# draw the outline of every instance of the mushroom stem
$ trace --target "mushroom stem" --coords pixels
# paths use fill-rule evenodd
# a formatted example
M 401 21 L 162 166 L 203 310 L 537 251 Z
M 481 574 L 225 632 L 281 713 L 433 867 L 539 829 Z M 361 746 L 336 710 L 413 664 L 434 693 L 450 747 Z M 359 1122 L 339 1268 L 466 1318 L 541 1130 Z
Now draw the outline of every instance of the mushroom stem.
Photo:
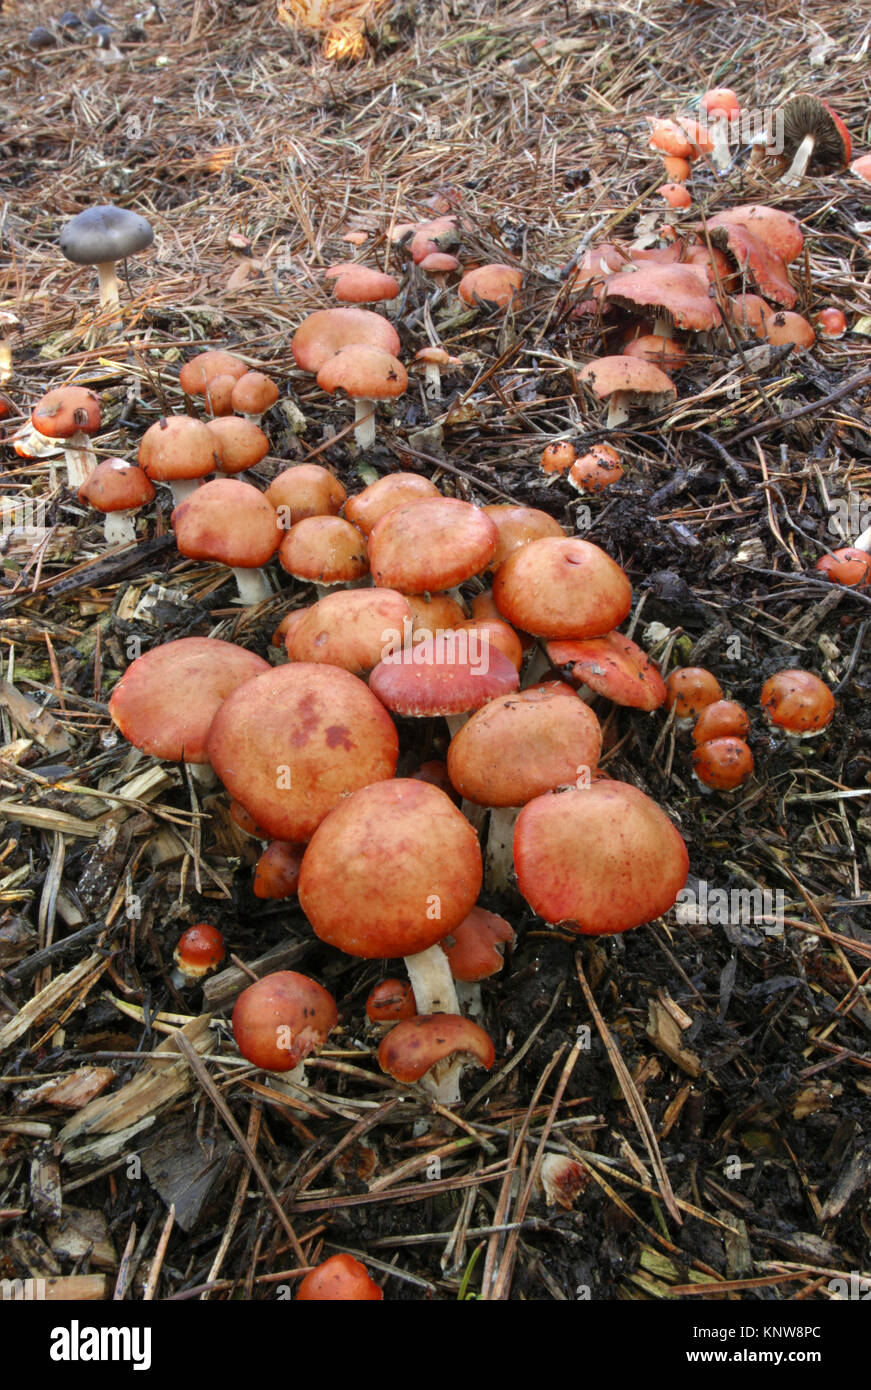
M 12 360 L 11 341 L 9 336 L 0 338 L 0 385 L 4 384 L 9 381 L 12 375 Z
M 371 448 L 375 444 L 376 432 L 375 416 L 376 404 L 374 400 L 359 398 L 355 400 L 355 439 L 359 447 L 364 450 Z
M 466 712 L 458 714 L 445 716 L 451 737 L 455 737 L 458 732 L 468 720 L 470 716 L 470 712 Z
M 510 891 L 513 868 L 513 846 L 514 828 L 520 811 L 520 807 L 501 807 L 491 809 L 488 838 L 485 855 L 485 880 L 489 888 L 494 891 L 505 892 Z
M 871 552 L 871 526 L 868 526 L 853 543 L 853 547 L 867 552 Z
M 84 432 L 78 431 L 63 442 L 63 449 L 67 472 L 67 484 L 71 491 L 78 492 L 90 474 L 97 466 L 96 456 L 89 446 L 88 439 Z
M 132 518 L 136 513 L 132 510 L 108 512 L 105 517 L 104 536 L 107 544 L 112 546 L 117 545 L 135 543 L 137 538 Z
M 460 1010 L 453 978 L 447 956 L 438 943 L 424 951 L 404 958 L 414 996 L 418 1014 L 446 1013 L 459 1014 Z
M 236 580 L 240 601 L 245 606 L 253 606 L 272 596 L 272 589 L 264 570 L 257 568 L 243 568 L 233 567 L 233 573 Z
M 629 413 L 626 407 L 627 392 L 614 392 L 609 399 L 609 409 L 605 427 L 610 430 L 629 420 Z
M 196 763 L 186 762 L 185 766 L 196 784 L 202 789 L 208 790 L 218 785 L 218 779 L 210 763 Z
M 174 505 L 178 505 L 189 497 L 198 489 L 200 479 L 175 479 L 167 482 L 173 497 Z
M 427 363 L 425 367 L 425 393 L 428 399 L 437 401 L 442 399 L 441 379 L 441 371 L 438 363 Z
M 713 124 L 713 140 L 712 161 L 716 169 L 721 173 L 727 169 L 731 161 L 731 155 L 729 139 L 729 121 L 725 119 L 720 119 Z
M 458 1103 L 461 1099 L 460 1084 L 466 1054 L 457 1054 L 436 1064 L 420 1079 L 420 1085 L 441 1105 L 450 1105 Z
M 111 307 L 120 308 L 119 287 L 115 267 L 117 262 L 111 261 L 98 263 L 97 268 L 99 280 L 99 292 L 101 308 Z
M 780 181 L 783 185 L 797 187 L 805 173 L 815 145 L 815 138 L 814 134 L 808 134 L 802 140 L 797 149 L 791 165 Z

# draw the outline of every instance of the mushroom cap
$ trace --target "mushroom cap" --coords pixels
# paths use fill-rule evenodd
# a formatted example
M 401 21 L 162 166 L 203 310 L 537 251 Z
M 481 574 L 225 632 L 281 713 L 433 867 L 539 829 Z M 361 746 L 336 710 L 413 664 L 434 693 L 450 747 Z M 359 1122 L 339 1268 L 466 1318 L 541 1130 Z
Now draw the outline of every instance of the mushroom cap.
M 840 339 L 847 330 L 847 320 L 842 310 L 830 306 L 823 309 L 817 316 L 817 331 L 821 339 Z
M 577 459 L 577 451 L 574 445 L 568 441 L 560 441 L 548 445 L 543 449 L 540 461 L 540 470 L 546 474 L 565 474 L 571 467 Z
M 861 586 L 871 581 L 871 554 L 864 550 L 853 547 L 841 547 L 830 555 L 823 555 L 816 564 L 816 570 L 825 575 L 833 582 L 848 587 Z
M 226 415 L 206 422 L 206 426 L 218 442 L 221 473 L 228 474 L 242 472 L 260 462 L 269 453 L 269 441 L 264 432 L 252 421 L 238 416 Z
M 414 639 L 420 633 L 434 633 L 439 629 L 455 628 L 465 621 L 465 611 L 450 593 L 426 593 L 419 595 L 405 595 L 412 612 L 412 634 Z
M 646 653 L 630 639 L 613 630 L 603 636 L 579 641 L 554 641 L 546 643 L 548 656 L 555 667 L 572 666 L 571 677 L 617 704 L 652 712 L 665 702 L 667 690 L 658 669 Z
M 647 116 L 646 118 L 650 126 L 649 147 L 657 150 L 664 154 L 691 160 L 696 157 L 696 152 L 685 131 L 674 121 L 668 118 L 659 118 Z
M 743 293 L 726 300 L 727 317 L 730 323 L 743 330 L 750 330 L 758 339 L 765 336 L 768 322 L 775 311 L 760 296 L 750 293 Z
M 519 636 L 512 627 L 497 615 L 489 618 L 474 617 L 454 624 L 455 631 L 462 632 L 477 633 L 480 646 L 486 643 L 492 648 L 501 651 L 512 663 L 519 672 L 523 662 L 524 647 Z
M 369 569 L 366 538 L 350 523 L 336 516 L 310 516 L 295 523 L 284 535 L 279 548 L 279 562 L 286 571 L 295 577 L 324 585 L 348 583 L 363 577 Z
M 134 212 L 110 204 L 96 206 L 86 209 L 67 222 L 60 233 L 59 246 L 64 256 L 74 263 L 91 265 L 116 261 L 127 257 L 151 245 L 154 239 L 153 227 L 145 218 Z
M 760 695 L 761 706 L 772 723 L 790 732 L 804 734 L 817 732 L 827 727 L 833 717 L 835 706 L 834 696 L 828 686 L 813 673 L 800 669 L 791 668 L 776 673 L 764 682 Z
M 416 1004 L 411 983 L 396 978 L 388 977 L 378 982 L 369 993 L 366 1003 L 367 1018 L 373 1023 L 394 1022 L 416 1016 Z
M 172 510 L 171 521 L 180 553 L 192 559 L 216 561 L 235 568 L 257 568 L 267 563 L 278 548 L 282 535 L 274 508 L 259 490 L 237 478 L 216 479 L 201 486 Z
M 782 108 L 783 151 L 790 158 L 807 135 L 814 136 L 814 147 L 808 167 L 818 166 L 822 169 L 842 167 L 850 162 L 852 152 L 850 135 L 842 120 L 825 101 L 807 94 L 800 94 L 787 101 Z
M 93 434 L 100 428 L 101 412 L 99 399 L 94 392 L 82 387 L 72 385 L 53 389 L 44 395 L 32 410 L 31 423 L 40 434 L 52 439 L 66 439 L 79 432 Z
M 369 688 L 390 711 L 405 717 L 447 717 L 478 709 L 490 699 L 516 691 L 518 684 L 518 671 L 512 660 L 493 644 L 486 634 L 466 638 L 457 630 L 436 633 L 434 640 L 401 649 L 380 662 L 372 671 L 369 680 Z
M 343 347 L 324 362 L 317 373 L 317 384 L 324 390 L 331 393 L 342 391 L 351 398 L 370 400 L 395 398 L 407 391 L 408 379 L 406 369 L 394 355 L 382 348 L 361 343 L 354 343 Z
M 669 711 L 674 709 L 677 718 L 696 718 L 706 706 L 722 700 L 723 696 L 722 688 L 713 673 L 702 667 L 684 667 L 673 670 L 666 680 L 666 704 Z
M 277 1072 L 291 1071 L 306 1057 L 323 1046 L 337 1021 L 337 1008 L 333 996 L 313 979 L 293 971 L 279 971 L 266 975 L 244 990 L 237 998 L 232 1015 L 233 1034 L 242 1056 L 258 1067 Z
M 337 668 L 309 663 L 294 663 L 271 669 L 237 689 L 218 711 L 208 738 L 208 757 L 221 782 L 270 837 L 295 842 L 307 841 L 332 808 L 357 789 L 394 776 L 398 755 L 398 736 L 395 726 L 381 703 L 356 676 Z
M 109 513 L 136 509 L 150 502 L 155 497 L 155 489 L 142 469 L 119 458 L 109 458 L 100 462 L 88 476 L 78 491 L 78 501 L 86 502 L 102 513 Z
M 496 570 L 514 552 L 535 540 L 547 537 L 563 537 L 566 533 L 556 520 L 544 511 L 527 506 L 508 504 L 491 504 L 481 509 L 496 526 L 498 533 L 497 548 L 488 565 L 488 570 Z
M 809 348 L 816 343 L 816 334 L 811 324 L 800 314 L 781 309 L 772 311 L 765 324 L 765 337 L 768 343 L 775 345 L 791 344 L 803 348 Z
M 667 375 L 646 359 L 620 355 L 597 358 L 587 364 L 578 375 L 578 381 L 585 383 L 598 399 L 606 399 L 616 393 L 626 393 L 633 403 L 651 410 L 663 408 L 677 396 L 676 388 Z
M 507 308 L 523 285 L 523 272 L 517 268 L 506 264 L 494 263 L 481 266 L 467 272 L 460 281 L 457 292 L 461 300 L 470 306 L 474 306 L 480 303 L 493 304 L 500 308 Z
M 710 331 L 723 321 L 718 307 L 711 295 L 711 286 L 705 271 L 696 265 L 676 264 L 655 264 L 643 264 L 638 270 L 621 272 L 609 277 L 605 284 L 604 302 L 634 311 L 654 308 L 680 329 L 690 331 Z
M 581 492 L 598 492 L 622 479 L 624 471 L 616 451 L 605 445 L 597 445 L 576 461 L 568 472 L 566 480 L 570 486 Z M 667 340 L 656 337 L 652 340 L 658 343 Z
M 232 399 L 237 380 L 232 374 L 219 374 L 209 378 L 202 393 L 204 398 L 204 408 L 210 413 L 213 418 L 221 418 L 229 416 L 233 411 Z
M 693 770 L 698 780 L 706 786 L 719 791 L 730 791 L 742 784 L 753 772 L 754 762 L 751 750 L 742 738 L 730 735 L 711 739 L 697 745 L 694 749 L 692 757 Z
M 287 468 L 279 473 L 264 494 L 275 508 L 284 507 L 289 508 L 291 524 L 313 516 L 338 514 L 348 495 L 343 485 L 328 469 L 316 464 L 301 464 Z
M 214 925 L 204 923 L 190 925 L 182 934 L 173 953 L 173 960 L 185 976 L 192 980 L 201 978 L 225 959 L 226 953 L 223 935 Z
M 338 264 L 328 268 L 325 274 L 325 279 L 334 281 L 334 295 L 337 300 L 349 303 L 368 303 L 394 299 L 398 296 L 400 287 L 394 277 L 370 267 L 352 262 Z
M 403 505 L 388 512 L 374 525 L 369 538 L 369 560 L 374 582 L 380 586 L 397 588 L 401 593 L 418 594 L 451 588 L 485 569 L 495 552 L 498 542 L 498 529 L 480 507 L 452 498 L 437 497 Z
M 359 676 L 366 674 L 382 659 L 392 631 L 403 632 L 403 623 L 411 621 L 411 609 L 404 596 L 391 589 L 366 588 L 355 590 L 342 590 L 325 596 L 309 608 L 287 634 L 286 647 L 291 662 L 324 663 L 345 669 Z
M 867 182 L 871 182 L 871 153 L 859 157 L 851 163 L 850 168 L 851 172 L 857 177 Z
M 692 205 L 692 196 L 683 183 L 677 182 L 668 182 L 661 185 L 658 190 L 658 194 L 673 208 L 684 208 Z
M 398 506 L 439 496 L 438 488 L 428 479 L 416 473 L 397 472 L 378 479 L 347 500 L 344 509 L 344 517 L 368 537 L 377 522 L 390 511 Z
M 702 96 L 699 104 L 700 110 L 710 115 L 731 115 L 741 110 L 739 98 L 733 89 L 725 88 L 713 88 L 706 91 Z
M 504 965 L 504 953 L 499 948 L 515 942 L 515 929 L 503 918 L 476 905 L 468 915 L 440 944 L 448 959 L 453 978 L 461 982 L 476 983 L 501 971 Z
M 303 321 L 292 339 L 291 350 L 298 366 L 305 371 L 317 373 L 326 360 L 345 346 L 356 342 L 377 346 L 395 356 L 400 350 L 399 336 L 387 319 L 372 311 L 352 306 L 316 311 Z
M 277 840 L 273 840 L 261 854 L 255 867 L 252 889 L 255 896 L 260 899 L 281 900 L 295 896 L 298 890 L 300 866 L 305 848 L 303 844 Z
M 787 265 L 801 255 L 804 243 L 800 222 L 791 214 L 779 209 L 759 204 L 742 204 L 718 213 L 707 220 L 708 228 L 739 224 L 750 230 L 756 238 L 764 243 L 770 251 Z
M 295 1301 L 383 1301 L 383 1291 L 370 1277 L 364 1265 L 346 1253 L 340 1253 L 329 1258 L 305 1276 L 299 1285 Z
M 670 908 L 687 879 L 689 863 L 686 845 L 674 825 L 657 804 L 632 785 L 604 779 L 582 789 L 576 787 L 550 792 L 527 803 L 518 816 L 514 838 L 514 859 L 519 891 L 537 914 L 549 923 L 564 923 L 584 935 L 610 934 L 624 931 L 656 918 Z
M 220 449 L 214 433 L 206 423 L 184 415 L 176 415 L 159 419 L 145 431 L 139 445 L 138 462 L 149 477 L 158 481 L 170 481 L 203 477 L 217 470 L 220 462 Z
M 180 369 L 179 383 L 185 394 L 192 396 L 205 394 L 208 384 L 217 377 L 230 376 L 235 382 L 249 371 L 247 364 L 234 354 L 219 349 L 209 349 L 194 356 Z
M 425 951 L 460 924 L 475 905 L 483 882 L 480 844 L 473 828 L 445 792 L 415 778 L 376 782 L 342 799 L 314 832 L 302 862 L 298 899 L 318 938 L 347 953 L 364 958 L 393 958 Z
M 414 262 L 419 264 L 429 256 L 433 254 L 444 252 L 458 244 L 459 238 L 457 227 L 457 220 L 455 216 L 442 216 L 416 225 L 409 246 Z
M 493 598 L 500 613 L 515 627 L 538 636 L 553 638 L 583 638 L 599 636 L 611 631 L 625 619 L 631 607 L 631 585 L 624 571 L 598 546 L 578 538 L 543 538 L 513 553 L 496 573 L 493 583 Z
M 495 1059 L 495 1050 L 492 1040 L 485 1030 L 471 1020 L 462 1016 L 440 1013 L 429 1015 L 419 1015 L 400 1022 L 383 1039 L 378 1050 L 378 1059 L 381 1069 L 398 1081 L 409 1083 L 418 1081 L 440 1061 L 460 1055 L 474 1058 L 485 1070 L 490 1070 Z
M 268 663 L 254 653 L 226 641 L 205 637 L 190 637 L 170 641 L 145 652 L 130 665 L 115 688 L 109 701 L 109 715 L 126 739 L 141 751 L 161 759 L 202 764 L 209 761 L 206 745 L 212 722 L 223 701 L 240 685 L 270 670 Z
M 263 373 L 249 370 L 236 381 L 231 394 L 231 402 L 233 410 L 247 414 L 262 414 L 273 406 L 279 397 L 278 387 L 272 379 Z
M 681 343 L 672 337 L 656 334 L 643 334 L 631 340 L 623 347 L 621 355 L 640 358 L 652 363 L 665 372 L 676 371 L 684 365 L 686 358 L 686 351 Z
M 415 352 L 414 362 L 429 365 L 463 367 L 462 359 L 451 356 L 442 346 L 428 345 Z
M 743 707 L 735 702 L 727 700 L 717 700 L 705 706 L 701 711 L 694 727 L 692 735 L 693 741 L 696 745 L 725 737 L 745 738 L 750 729 L 750 719 Z
M 745 274 L 760 293 L 785 308 L 792 308 L 798 295 L 789 281 L 785 264 L 748 226 L 738 222 L 729 222 L 716 226 L 709 224 L 711 240 L 717 249 L 727 249 L 737 264 L 740 271 Z
M 461 264 L 457 257 L 449 253 L 435 251 L 428 254 L 418 263 L 421 270 L 431 274 L 446 274 L 451 273 L 459 269 Z
M 544 792 L 575 781 L 583 767 L 595 772 L 602 749 L 602 732 L 596 714 L 578 697 L 570 699 L 551 683 L 490 701 L 469 718 L 453 738 L 448 751 L 448 769 L 452 784 L 464 798 L 476 804 L 491 807 L 521 806 Z

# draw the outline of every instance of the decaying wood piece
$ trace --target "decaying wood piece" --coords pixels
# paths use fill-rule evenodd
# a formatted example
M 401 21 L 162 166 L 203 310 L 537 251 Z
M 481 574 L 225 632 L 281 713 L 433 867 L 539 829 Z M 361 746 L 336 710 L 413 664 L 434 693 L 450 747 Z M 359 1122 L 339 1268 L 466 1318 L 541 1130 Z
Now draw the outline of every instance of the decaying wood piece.
M 98 1155 L 104 1158 L 121 1151 L 133 1136 L 153 1124 L 157 1116 L 191 1088 L 192 1076 L 187 1063 L 181 1058 L 176 1062 L 153 1062 L 146 1058 L 138 1075 L 113 1095 L 95 1099 L 69 1121 L 58 1136 L 64 1160 L 74 1165 L 89 1161 Z M 180 1032 L 198 1053 L 207 1052 L 211 1040 L 209 1029 L 211 1015 L 201 1015 L 168 1037 L 156 1047 L 152 1056 L 169 1057 L 179 1054 L 178 1037 Z M 87 1136 L 107 1136 L 90 1144 L 75 1145 L 77 1140 L 84 1140 Z
M 56 1011 L 72 995 L 86 984 L 89 990 L 104 971 L 107 963 L 100 955 L 93 953 L 65 974 L 57 977 L 23 1005 L 21 1009 L 0 1030 L 0 1052 L 8 1048 L 39 1022 Z

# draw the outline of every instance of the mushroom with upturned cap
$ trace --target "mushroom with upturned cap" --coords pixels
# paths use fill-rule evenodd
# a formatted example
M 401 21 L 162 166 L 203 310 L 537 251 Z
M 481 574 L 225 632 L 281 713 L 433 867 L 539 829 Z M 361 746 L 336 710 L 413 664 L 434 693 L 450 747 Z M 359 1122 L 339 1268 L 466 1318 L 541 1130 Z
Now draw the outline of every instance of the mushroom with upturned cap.
M 275 510 L 262 493 L 248 483 L 232 478 L 215 480 L 200 487 L 174 509 L 171 521 L 180 553 L 193 559 L 217 561 L 231 568 L 235 577 L 240 601 L 246 605 L 257 604 L 273 593 L 262 567 L 272 558 L 279 546 L 281 534 Z
M 786 158 L 792 157 L 792 163 L 779 182 L 792 187 L 797 187 L 810 166 L 822 172 L 829 169 L 839 169 L 850 163 L 851 154 L 851 138 L 844 123 L 826 102 L 814 96 L 803 94 L 792 98 L 775 114 L 768 143 L 773 144 L 782 131 L 782 151 Z
M 355 439 L 361 449 L 371 448 L 376 437 L 375 414 L 377 401 L 395 398 L 403 394 L 408 386 L 407 372 L 401 362 L 394 356 L 380 347 L 357 343 L 342 348 L 323 363 L 317 374 L 317 384 L 328 393 L 343 392 L 355 401 Z
M 581 640 L 554 640 L 545 645 L 550 662 L 557 668 L 570 667 L 571 679 L 620 705 L 652 712 L 665 702 L 667 691 L 658 669 L 646 652 L 620 632 L 612 631 L 602 636 Z
M 378 1060 L 382 1070 L 401 1082 L 419 1082 L 441 1105 L 453 1105 L 461 1099 L 459 1085 L 463 1068 L 471 1063 L 490 1071 L 495 1059 L 495 1051 L 492 1040 L 485 1030 L 473 1021 L 458 1014 L 437 1013 L 420 1015 L 397 1024 L 382 1041 L 378 1050 Z
M 66 223 L 60 234 L 59 245 L 64 257 L 77 264 L 95 265 L 98 271 L 101 307 L 118 306 L 120 302 L 116 269 L 117 262 L 151 245 L 154 239 L 153 229 L 148 221 L 137 213 L 110 204 L 95 206 L 85 210 Z
M 120 458 L 109 458 L 102 461 L 88 476 L 78 491 L 78 499 L 105 515 L 104 536 L 108 545 L 130 544 L 136 542 L 136 533 L 132 518 L 137 510 L 154 499 L 155 490 L 150 480 L 141 468 Z
M 299 884 L 299 902 L 317 937 L 347 954 L 370 959 L 404 957 L 418 1007 L 425 1013 L 459 1011 L 448 961 L 437 943 L 462 922 L 477 902 L 482 882 L 481 850 L 476 832 L 447 795 L 433 785 L 405 777 L 371 784 L 345 797 L 319 824 L 304 855 Z
M 96 466 L 97 460 L 88 443 L 88 437 L 100 428 L 101 412 L 99 399 L 94 392 L 84 387 L 71 385 L 53 389 L 44 395 L 33 409 L 30 423 L 40 437 L 60 440 L 66 464 L 68 488 L 77 492 Z
M 677 396 L 676 388 L 667 375 L 646 359 L 622 356 L 600 357 L 588 363 L 578 375 L 578 381 L 586 385 L 599 400 L 607 400 L 609 408 L 605 428 L 612 429 L 628 420 L 633 409 L 641 409 L 656 412 L 666 407 Z

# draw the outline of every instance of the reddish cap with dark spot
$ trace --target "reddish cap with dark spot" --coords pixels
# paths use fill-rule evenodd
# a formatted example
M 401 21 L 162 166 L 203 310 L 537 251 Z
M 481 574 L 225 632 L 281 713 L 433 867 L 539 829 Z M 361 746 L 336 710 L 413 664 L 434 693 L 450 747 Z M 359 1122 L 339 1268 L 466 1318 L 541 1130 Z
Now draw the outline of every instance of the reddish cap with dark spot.
M 305 1058 L 322 1047 L 337 1021 L 337 1009 L 332 995 L 312 979 L 291 970 L 268 974 L 244 990 L 237 999 L 232 1016 L 233 1033 L 242 1056 L 256 1066 L 270 1071 L 283 1072 L 294 1069 Z
M 493 596 L 500 613 L 514 626 L 539 636 L 554 638 L 585 638 L 602 635 L 614 629 L 626 618 L 631 606 L 631 588 L 628 578 L 620 566 L 596 545 L 577 538 L 543 538 L 513 553 L 496 573 L 493 584 Z
M 371 1023 L 390 1023 L 414 1017 L 417 1011 L 412 987 L 409 982 L 393 978 L 385 978 L 374 986 L 367 997 L 366 1010 L 367 1017 Z
M 835 700 L 830 688 L 813 673 L 800 669 L 786 669 L 775 674 L 763 684 L 760 696 L 762 708 L 772 723 L 790 733 L 806 736 L 819 732 L 829 724 L 834 714 Z
M 359 678 L 337 668 L 298 662 L 272 669 L 236 690 L 218 712 L 209 735 L 208 756 L 222 783 L 272 838 L 298 842 L 308 840 L 328 812 L 356 789 L 394 776 L 398 754 L 398 733 L 386 710 Z
M 547 643 L 547 654 L 556 668 L 571 665 L 572 678 L 610 699 L 617 704 L 649 711 L 657 709 L 665 702 L 667 691 L 657 667 L 639 646 L 619 632 L 611 632 L 603 636 L 582 641 L 554 641 Z
M 498 529 L 482 509 L 457 499 L 440 497 L 396 507 L 382 517 L 371 531 L 369 559 L 374 582 L 378 585 L 398 589 L 401 593 L 418 594 L 451 588 L 485 569 L 495 553 L 498 542 Z
M 449 1058 L 460 1056 L 472 1058 L 484 1069 L 490 1070 L 495 1059 L 495 1051 L 492 1040 L 485 1030 L 471 1020 L 458 1015 L 441 1013 L 429 1015 L 419 1015 L 399 1023 L 383 1039 L 378 1050 L 378 1060 L 382 1070 L 397 1080 L 407 1083 L 417 1082 L 439 1063 Z
M 341 801 L 315 832 L 302 862 L 298 901 L 319 938 L 351 955 L 372 958 L 408 956 L 426 950 L 459 925 L 477 901 L 482 881 L 481 849 L 476 832 L 446 794 L 426 783 L 411 779 L 397 779 L 368 786 Z
M 713 790 L 730 791 L 741 785 L 753 772 L 754 762 L 751 750 L 741 737 L 726 736 L 712 739 L 699 744 L 693 751 L 693 770 L 699 781 Z
M 204 637 L 190 637 L 167 642 L 150 650 L 135 660 L 123 675 L 109 701 L 109 715 L 127 740 L 145 753 L 170 761 L 209 762 L 206 744 L 213 719 L 224 700 L 242 684 L 270 670 L 268 663 L 252 652 L 225 641 Z
M 188 981 L 197 981 L 217 967 L 226 957 L 223 934 L 213 925 L 205 923 L 197 923 L 186 929 L 182 934 L 175 949 L 173 958 L 178 968 Z
M 750 719 L 743 707 L 735 702 L 727 700 L 719 700 L 705 706 L 700 712 L 692 734 L 693 741 L 697 745 L 711 740 L 726 737 L 744 738 L 750 729 Z
M 660 807 L 636 787 L 612 780 L 600 780 L 583 789 L 571 788 L 545 794 L 527 803 L 518 816 L 514 838 L 514 860 L 519 890 L 537 915 L 551 923 L 563 923 L 584 935 L 612 934 L 625 931 L 657 917 L 672 907 L 688 876 L 689 860 L 683 838 Z
M 681 667 L 671 672 L 666 681 L 666 703 L 669 710 L 674 709 L 677 719 L 695 719 L 706 706 L 723 699 L 722 689 L 716 677 L 708 669 L 697 667 Z
M 100 401 L 93 391 L 77 386 L 67 386 L 53 389 L 43 396 L 33 410 L 31 420 L 34 427 L 39 433 L 48 438 L 65 439 L 79 432 L 92 434 L 99 429 L 101 421 Z
M 411 624 L 411 610 L 406 599 L 394 590 L 369 588 L 354 590 L 345 590 L 326 595 L 308 609 L 287 635 L 286 648 L 291 661 L 316 662 L 341 667 L 358 675 L 364 675 L 377 665 L 395 634 L 402 638 L 405 623 Z

